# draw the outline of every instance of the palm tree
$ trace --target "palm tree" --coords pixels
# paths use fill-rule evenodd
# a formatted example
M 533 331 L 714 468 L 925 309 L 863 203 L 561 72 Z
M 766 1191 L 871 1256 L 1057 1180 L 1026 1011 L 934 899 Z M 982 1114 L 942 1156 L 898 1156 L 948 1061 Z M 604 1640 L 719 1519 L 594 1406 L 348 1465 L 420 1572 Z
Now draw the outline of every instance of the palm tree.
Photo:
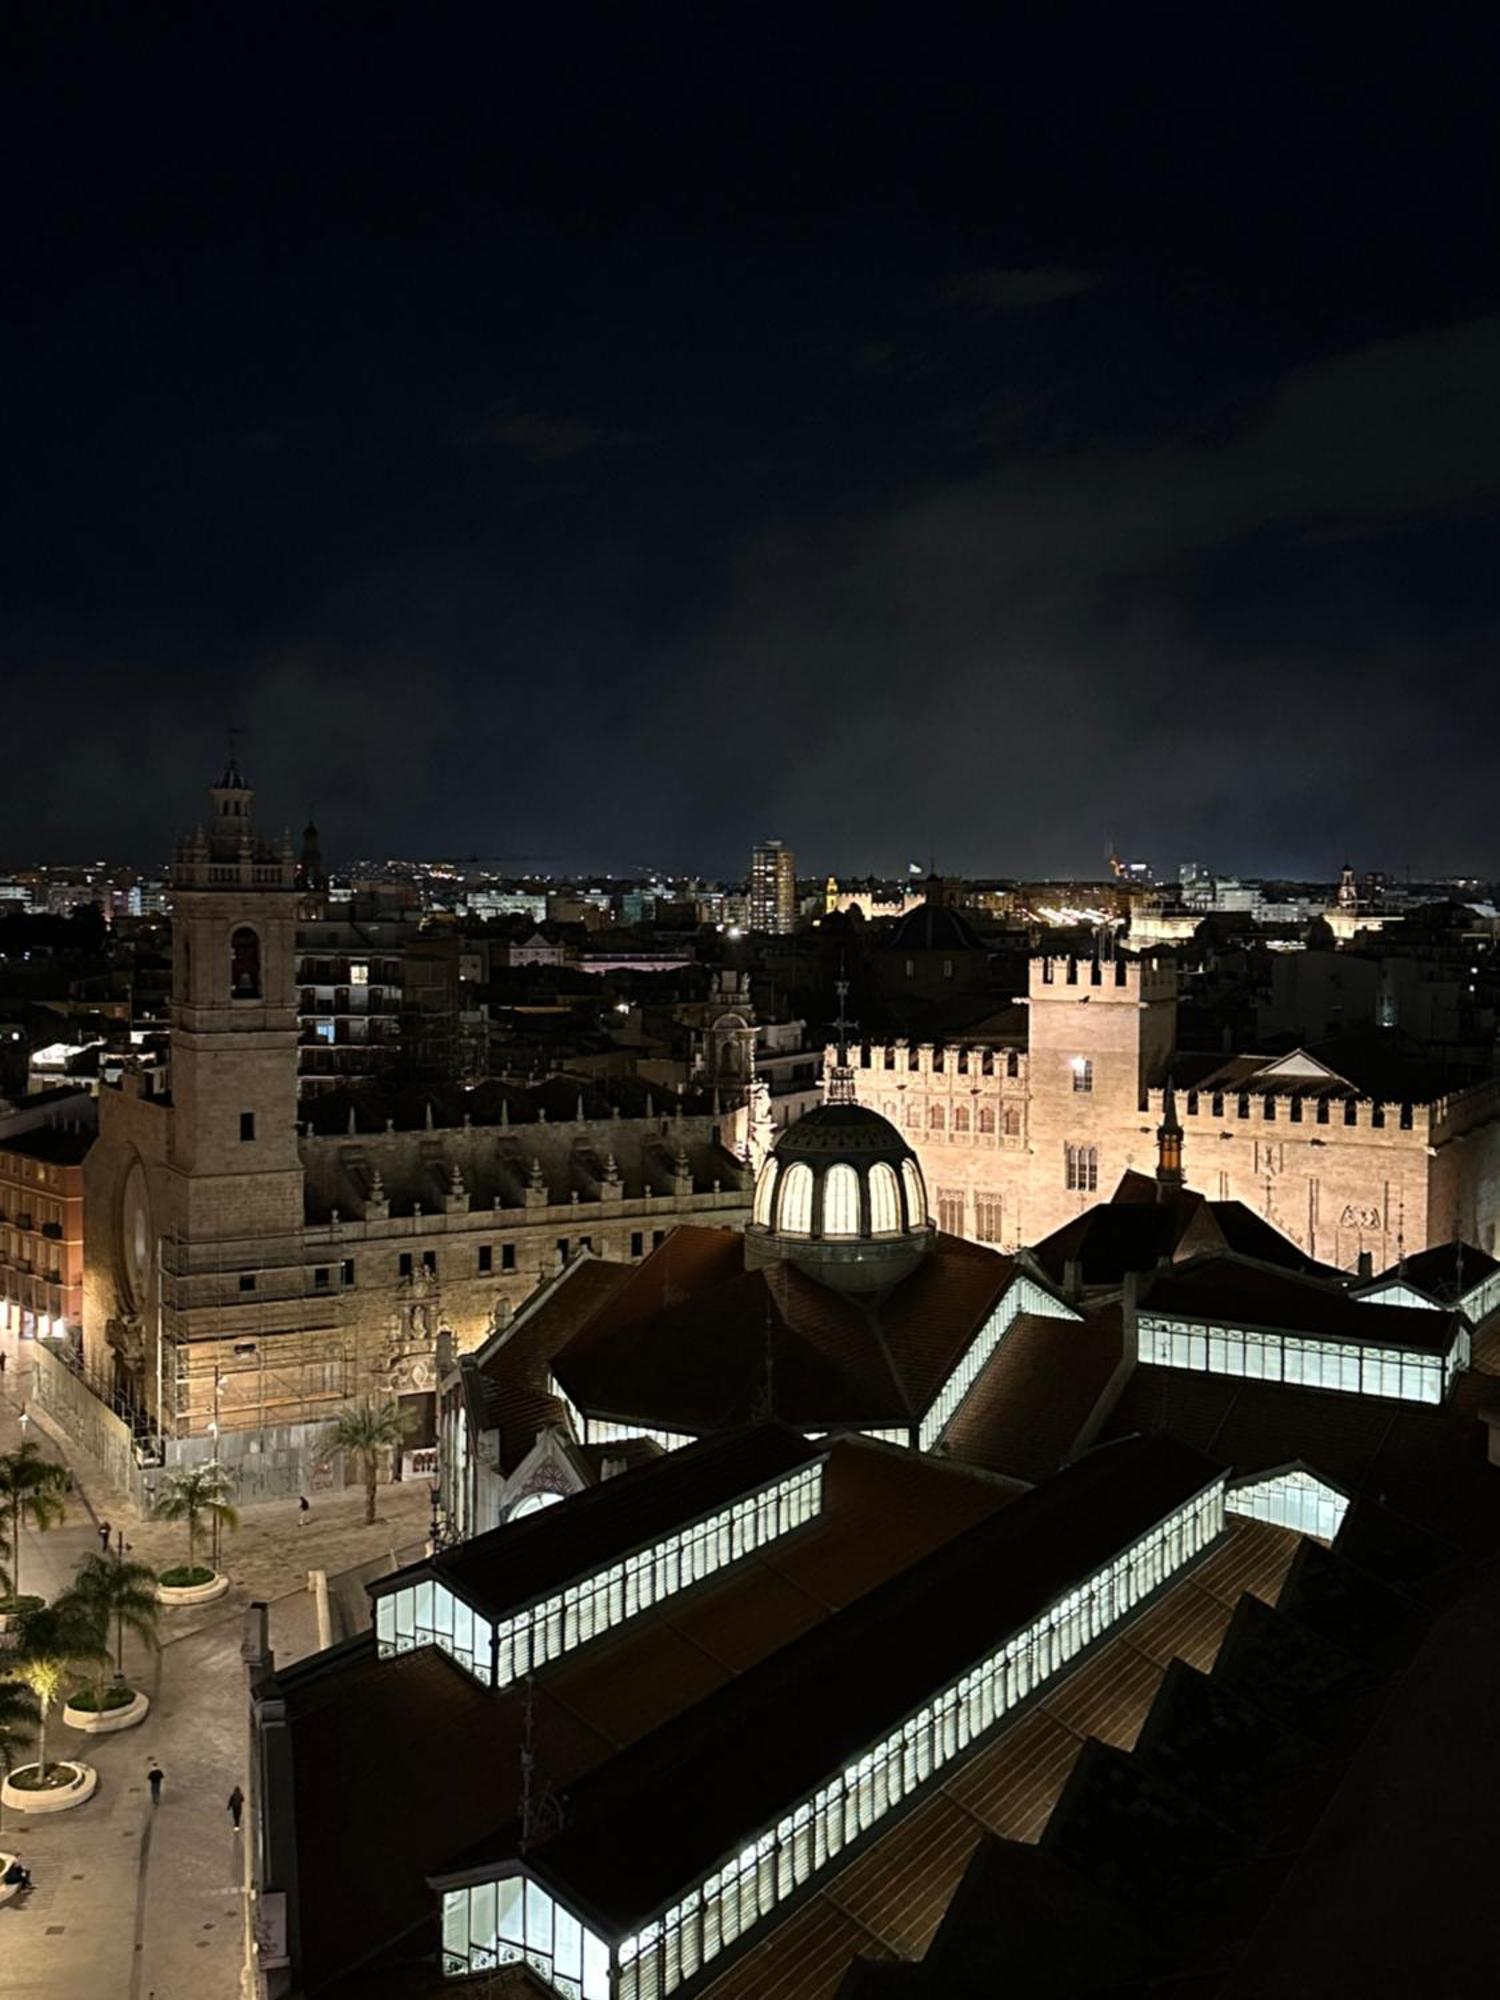
M 238 1515 L 230 1500 L 233 1487 L 229 1474 L 216 1461 L 202 1465 L 179 1468 L 167 1473 L 163 1490 L 159 1493 L 152 1511 L 157 1518 L 185 1522 L 188 1530 L 188 1569 L 196 1568 L 196 1548 L 200 1521 L 205 1517 L 231 1530 L 238 1526 Z
M 0 1678 L 0 1775 L 8 1777 L 16 1765 L 21 1750 L 32 1738 L 38 1719 L 37 1704 L 29 1689 L 20 1680 Z M 3 1819 L 3 1807 L 0 1807 L 0 1819 Z
M 150 1648 L 159 1649 L 157 1629 L 161 1613 L 155 1574 L 146 1564 L 90 1553 L 78 1563 L 70 1595 L 92 1621 L 101 1643 L 108 1647 L 111 1623 L 114 1627 L 116 1679 L 123 1680 L 123 1642 L 127 1627 Z M 103 1676 L 102 1670 L 91 1683 L 97 1701 L 102 1691 Z
M 46 1740 L 48 1714 L 67 1684 L 76 1677 L 78 1667 L 108 1661 L 109 1655 L 89 1614 L 72 1593 L 67 1591 L 51 1604 L 17 1614 L 2 1667 L 7 1678 L 21 1683 L 34 1698 L 37 1714 L 37 1767 L 41 1781 L 47 1777 Z
M 10 1582 L 11 1593 L 20 1595 L 20 1556 L 21 1530 L 28 1520 L 39 1531 L 46 1531 L 63 1519 L 64 1509 L 62 1494 L 70 1481 L 66 1467 L 46 1458 L 35 1441 L 27 1441 L 0 1457 L 0 1505 L 8 1508 L 11 1517 L 10 1548 L 14 1567 Z
M 343 1411 L 325 1433 L 321 1458 L 325 1462 L 339 1452 L 357 1459 L 361 1462 L 366 1496 L 365 1525 L 375 1523 L 376 1492 L 381 1461 L 387 1452 L 400 1449 L 411 1426 L 412 1414 L 393 1399 L 380 1405 L 364 1399 Z

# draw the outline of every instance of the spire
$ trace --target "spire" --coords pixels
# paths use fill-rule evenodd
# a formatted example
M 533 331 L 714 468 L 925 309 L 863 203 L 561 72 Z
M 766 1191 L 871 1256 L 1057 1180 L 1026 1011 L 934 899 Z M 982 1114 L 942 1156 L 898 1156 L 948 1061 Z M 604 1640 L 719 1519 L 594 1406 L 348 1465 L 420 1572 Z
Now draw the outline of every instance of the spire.
M 1173 1082 L 1169 1072 L 1163 1094 L 1162 1120 L 1157 1129 L 1158 1159 L 1156 1174 L 1158 1201 L 1164 1201 L 1183 1190 L 1182 1143 L 1183 1135 L 1176 1109 Z
M 839 1010 L 834 1024 L 836 1041 L 836 1061 L 825 1090 L 825 1103 L 853 1104 L 857 1102 L 854 1072 L 849 1060 L 848 1035 L 850 1024 L 846 1017 L 846 1003 L 849 987 L 841 961 L 840 976 L 835 986 L 839 1004 Z

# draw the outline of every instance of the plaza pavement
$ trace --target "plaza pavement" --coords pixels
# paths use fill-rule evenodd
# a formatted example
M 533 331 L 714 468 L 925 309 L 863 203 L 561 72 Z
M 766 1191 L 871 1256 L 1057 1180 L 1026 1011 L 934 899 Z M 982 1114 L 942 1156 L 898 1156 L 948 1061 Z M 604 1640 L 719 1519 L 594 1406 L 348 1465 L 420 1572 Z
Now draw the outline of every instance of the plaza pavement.
M 294 1499 L 247 1508 L 223 1555 L 232 1585 L 227 1596 L 207 1606 L 163 1611 L 158 1658 L 126 1636 L 126 1673 L 153 1698 L 146 1722 L 119 1735 L 90 1738 L 64 1727 L 56 1711 L 49 1727 L 49 1754 L 82 1756 L 100 1772 L 97 1792 L 83 1807 L 33 1819 L 5 1810 L 0 1851 L 20 1853 L 34 1874 L 32 1893 L 0 1908 L 0 1993 L 10 2000 L 229 2000 L 248 1992 L 244 1836 L 234 1837 L 225 1802 L 236 1782 L 247 1792 L 248 1706 L 241 1652 L 245 1606 L 255 1598 L 270 1603 L 272 1644 L 278 1661 L 286 1664 L 317 1647 L 317 1624 L 306 1572 L 315 1565 L 333 1573 L 420 1543 L 428 1520 L 426 1481 L 380 1489 L 377 1524 L 364 1527 L 362 1491 L 317 1495 L 304 1525 Z M 20 1553 L 21 1589 L 51 1596 L 66 1585 L 80 1555 L 99 1549 L 98 1521 L 124 1527 L 132 1555 L 157 1567 L 186 1556 L 181 1526 L 140 1519 L 124 1497 L 108 1490 L 98 1469 L 34 1415 L 26 1430 L 48 1455 L 68 1464 L 75 1480 L 63 1525 L 43 1535 L 27 1528 Z M 0 1452 L 18 1443 L 26 1394 L 27 1344 L 3 1337 L 8 1365 L 0 1392 Z M 153 1757 L 166 1775 L 161 1804 L 152 1809 L 145 1774 Z

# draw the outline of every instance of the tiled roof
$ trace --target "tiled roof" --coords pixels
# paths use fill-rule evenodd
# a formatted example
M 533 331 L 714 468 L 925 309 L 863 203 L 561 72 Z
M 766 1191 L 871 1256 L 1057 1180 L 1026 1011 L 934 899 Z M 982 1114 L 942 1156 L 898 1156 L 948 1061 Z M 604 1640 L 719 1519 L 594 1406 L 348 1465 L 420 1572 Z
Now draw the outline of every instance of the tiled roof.
M 770 1424 L 716 1436 L 634 1467 L 572 1496 L 566 1503 L 505 1524 L 384 1577 L 371 1593 L 378 1596 L 421 1577 L 439 1577 L 482 1613 L 496 1620 L 612 1563 L 816 1461 L 824 1453 L 791 1430 Z
M 1153 1315 L 1235 1323 L 1263 1329 L 1301 1332 L 1343 1342 L 1446 1354 L 1455 1339 L 1457 1324 L 1452 1316 L 1420 1308 L 1384 1305 L 1351 1298 L 1340 1286 L 1318 1278 L 1269 1268 L 1231 1255 L 1207 1256 L 1154 1273 L 1141 1287 L 1141 1305 Z
M 745 1422 L 759 1409 L 803 1429 L 905 1427 L 928 1406 L 1015 1276 L 1015 1262 L 983 1247 L 943 1236 L 908 1278 L 874 1301 L 840 1294 L 784 1263 L 746 1271 L 743 1237 L 681 1227 L 554 1359 L 553 1375 L 585 1414 L 695 1433 Z
M 366 1973 L 349 1968 L 409 1933 L 416 1992 L 433 1976 L 435 1901 L 425 1878 L 517 1811 L 526 1698 L 518 1687 L 497 1696 L 434 1647 L 379 1660 L 368 1636 L 278 1672 L 269 1691 L 284 1698 L 291 1745 L 305 1986 L 319 1993 L 347 1973 L 341 1992 L 364 1997 Z M 844 1606 L 1007 1502 L 1006 1490 L 980 1473 L 858 1439 L 838 1442 L 828 1455 L 823 1513 L 804 1527 L 538 1673 L 531 1690 L 538 1781 L 564 1792 L 588 1769 Z
M 805 1635 L 570 1788 L 568 1821 L 557 1837 L 531 1854 L 531 1865 L 578 1909 L 613 1932 L 625 1933 L 712 1867 L 748 1832 L 771 1823 L 819 1782 L 1161 1518 L 1213 1481 L 1215 1466 L 1172 1440 L 1138 1440 L 1092 1454 L 935 1552 L 928 1560 Z M 514 1856 L 518 1834 L 512 1825 L 453 1860 L 453 1872 Z
M 1497 1378 L 1473 1369 L 1460 1376 L 1446 1404 L 1433 1406 L 1141 1365 L 1134 1371 L 1106 1427 L 1107 1436 L 1163 1432 L 1180 1437 L 1242 1474 L 1264 1472 L 1297 1460 L 1349 1493 L 1381 1500 L 1401 1518 L 1466 1549 L 1500 1547 L 1500 1477 L 1488 1463 L 1486 1433 L 1477 1411 L 1500 1392 Z
M 507 1474 L 527 1455 L 541 1429 L 567 1425 L 564 1407 L 547 1385 L 552 1357 L 632 1278 L 632 1267 L 584 1254 L 548 1283 L 540 1297 L 534 1297 L 510 1329 L 484 1343 L 473 1359 L 485 1385 L 486 1413 L 499 1433 L 499 1468 Z
M 1120 1285 L 1126 1272 L 1153 1270 L 1163 1259 L 1225 1249 L 1294 1271 L 1323 1272 L 1295 1243 L 1238 1201 L 1211 1202 L 1189 1188 L 1159 1199 L 1155 1180 L 1136 1172 L 1127 1172 L 1109 1202 L 1097 1203 L 1057 1229 L 1028 1252 L 1031 1258 L 1056 1283 L 1062 1283 L 1069 1262 L 1078 1262 L 1084 1287 L 1102 1289 Z
M 1028 1314 L 1018 1315 L 943 1435 L 942 1450 L 968 1463 L 1031 1482 L 1050 1476 L 1064 1462 L 1123 1361 L 1123 1315 L 1118 1303 L 1085 1312 L 1082 1321 Z

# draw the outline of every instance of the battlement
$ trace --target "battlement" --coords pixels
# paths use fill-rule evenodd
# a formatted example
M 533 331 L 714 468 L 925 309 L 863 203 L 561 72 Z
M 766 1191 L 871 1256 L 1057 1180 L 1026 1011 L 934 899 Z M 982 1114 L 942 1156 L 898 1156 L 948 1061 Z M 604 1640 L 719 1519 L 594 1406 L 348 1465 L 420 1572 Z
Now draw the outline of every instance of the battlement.
M 1315 1137 L 1321 1128 L 1414 1135 L 1425 1145 L 1432 1121 L 1440 1114 L 1440 1107 L 1400 1102 L 1382 1102 L 1344 1094 L 1290 1090 L 1230 1089 L 1176 1090 L 1176 1110 L 1183 1125 L 1202 1124 L 1263 1131 L 1266 1127 L 1307 1129 L 1307 1137 Z M 1147 1094 L 1147 1113 L 1154 1119 L 1162 1118 L 1164 1092 L 1153 1088 Z
M 1136 1005 L 1176 1000 L 1178 990 L 1177 968 L 1171 960 L 1135 959 L 1112 955 L 1085 959 L 1047 955 L 1030 960 L 1028 989 L 1031 1002 L 1079 998 Z
M 864 1043 L 850 1049 L 850 1060 L 858 1087 L 861 1079 L 881 1074 L 963 1077 L 969 1079 L 1025 1080 L 1028 1054 L 1024 1050 L 987 1045 L 910 1043 L 899 1037 L 890 1043 Z M 825 1050 L 825 1075 L 829 1074 L 837 1058 L 836 1048 L 830 1043 Z

